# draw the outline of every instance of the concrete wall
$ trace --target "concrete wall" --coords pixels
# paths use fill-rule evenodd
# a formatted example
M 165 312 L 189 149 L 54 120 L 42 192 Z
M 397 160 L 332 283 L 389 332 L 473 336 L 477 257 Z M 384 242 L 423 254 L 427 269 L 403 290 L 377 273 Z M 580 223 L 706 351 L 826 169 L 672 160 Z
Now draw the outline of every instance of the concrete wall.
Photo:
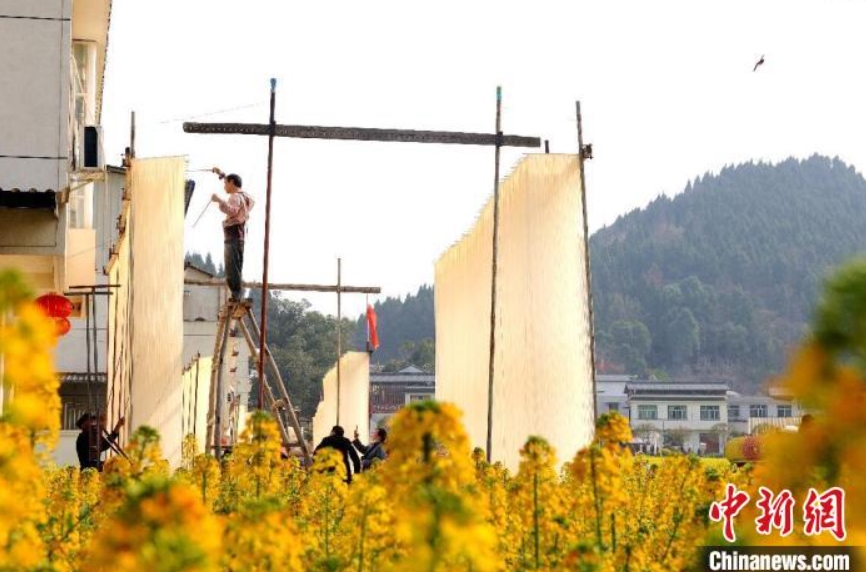
M 66 186 L 69 151 L 68 136 L 72 0 L 0 0 L 0 14 L 19 17 L 0 19 L 0 121 L 4 133 L 0 141 L 0 155 L 29 158 L 0 158 L 0 188 L 44 189 L 61 190 Z
M 594 417 L 590 339 L 579 163 L 576 155 L 526 155 L 501 187 L 499 256 L 492 457 L 516 470 L 520 449 L 530 435 L 542 435 L 554 446 L 561 461 L 569 459 L 592 439 Z M 487 423 L 493 205 L 490 199 L 473 228 L 437 261 L 435 275 L 436 357 L 436 400 L 455 402 L 465 413 L 464 421 L 474 446 L 486 446 Z

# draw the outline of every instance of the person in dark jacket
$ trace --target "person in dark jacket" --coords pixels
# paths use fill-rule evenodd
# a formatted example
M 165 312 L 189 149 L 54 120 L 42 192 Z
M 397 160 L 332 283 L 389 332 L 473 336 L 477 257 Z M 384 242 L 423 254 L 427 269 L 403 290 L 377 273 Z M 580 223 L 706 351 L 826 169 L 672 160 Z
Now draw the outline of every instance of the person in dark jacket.
M 375 433 L 374 441 L 369 445 L 364 445 L 359 439 L 359 434 L 356 428 L 354 435 L 353 445 L 362 453 L 361 466 L 362 471 L 368 470 L 376 459 L 383 461 L 387 459 L 387 453 L 384 447 L 387 437 L 387 431 L 383 428 L 378 428 Z
M 90 452 L 90 445 L 91 439 L 96 440 L 98 437 L 98 432 L 103 430 L 105 421 L 103 417 L 97 424 L 97 417 L 90 413 L 86 413 L 77 420 L 77 425 L 81 432 L 77 438 L 76 443 L 76 449 L 81 469 L 94 468 L 101 472 L 102 468 L 102 463 L 100 459 L 103 452 L 109 449 L 112 443 L 116 442 L 119 436 L 119 431 L 126 421 L 122 416 L 109 436 L 102 436 L 100 443 L 100 449 L 98 459 L 91 459 Z
M 347 477 L 346 482 L 351 483 L 353 474 L 352 467 L 354 468 L 354 473 L 359 473 L 361 469 L 360 464 L 360 460 L 351 442 L 344 435 L 344 429 L 338 425 L 333 427 L 331 434 L 323 439 L 319 445 L 315 449 L 314 454 L 323 448 L 331 448 L 337 450 L 342 454 L 346 470 Z

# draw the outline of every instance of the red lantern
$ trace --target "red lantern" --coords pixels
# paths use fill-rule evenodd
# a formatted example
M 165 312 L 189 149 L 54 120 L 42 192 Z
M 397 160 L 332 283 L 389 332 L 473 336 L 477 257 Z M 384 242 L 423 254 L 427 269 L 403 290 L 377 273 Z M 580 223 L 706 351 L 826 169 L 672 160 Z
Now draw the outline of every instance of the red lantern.
M 71 324 L 69 320 L 65 318 L 55 318 L 56 334 L 58 337 L 66 335 L 71 329 Z
M 67 318 L 71 315 L 73 307 L 71 301 L 67 298 L 63 296 L 55 294 L 47 294 L 39 297 L 35 300 L 36 304 L 45 312 L 48 317 L 57 318 Z

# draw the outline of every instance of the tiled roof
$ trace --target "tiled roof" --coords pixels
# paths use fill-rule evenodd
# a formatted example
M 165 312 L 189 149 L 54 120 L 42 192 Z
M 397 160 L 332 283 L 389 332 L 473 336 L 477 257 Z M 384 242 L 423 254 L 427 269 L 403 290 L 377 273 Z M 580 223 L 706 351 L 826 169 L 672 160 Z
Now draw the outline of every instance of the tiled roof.
M 370 373 L 370 383 L 404 383 L 427 384 L 435 384 L 435 374 L 423 373 Z
M 644 392 L 651 392 L 660 391 L 671 392 L 706 391 L 717 391 L 725 393 L 729 387 L 723 383 L 661 382 L 632 382 L 627 384 L 628 391 L 638 390 Z
M 195 270 L 212 278 L 216 278 L 216 274 L 202 268 L 189 261 L 185 261 L 184 266 L 185 270 L 190 268 Z

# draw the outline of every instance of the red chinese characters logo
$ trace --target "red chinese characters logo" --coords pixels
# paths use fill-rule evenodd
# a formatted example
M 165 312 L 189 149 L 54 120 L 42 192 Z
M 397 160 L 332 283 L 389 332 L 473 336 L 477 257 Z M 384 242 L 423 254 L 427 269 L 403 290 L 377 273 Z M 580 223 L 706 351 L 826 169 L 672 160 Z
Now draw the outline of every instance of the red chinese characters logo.
M 820 494 L 814 488 L 810 488 L 805 503 L 803 504 L 804 534 L 812 536 L 827 531 L 838 541 L 843 541 L 847 536 L 844 517 L 844 490 L 839 487 L 833 487 Z M 758 491 L 760 497 L 755 504 L 759 514 L 755 519 L 756 529 L 759 534 L 770 535 L 775 528 L 783 537 L 793 533 L 795 499 L 790 491 L 784 490 L 776 496 L 769 488 L 761 486 Z M 727 484 L 724 498 L 711 504 L 708 517 L 713 521 L 724 522 L 723 533 L 727 542 L 735 542 L 734 518 L 743 510 L 750 500 L 748 493 L 739 490 L 732 484 Z
M 755 519 L 757 533 L 768 536 L 774 528 L 779 530 L 783 537 L 789 535 L 793 531 L 794 519 L 794 497 L 790 491 L 784 490 L 777 497 L 766 487 L 761 486 L 759 490 L 760 498 L 756 504 L 761 514 Z
M 725 539 L 729 542 L 733 542 L 737 539 L 734 529 L 734 519 L 747 504 L 750 499 L 749 495 L 745 491 L 740 491 L 732 484 L 727 484 L 725 498 L 720 501 L 713 502 L 710 508 L 709 515 L 710 519 L 717 522 L 724 520 L 724 525 L 723 532 Z
M 839 487 L 833 487 L 819 495 L 815 488 L 810 488 L 803 508 L 805 525 L 804 530 L 805 535 L 816 535 L 828 530 L 838 541 L 843 541 L 847 535 L 844 522 L 844 490 Z

